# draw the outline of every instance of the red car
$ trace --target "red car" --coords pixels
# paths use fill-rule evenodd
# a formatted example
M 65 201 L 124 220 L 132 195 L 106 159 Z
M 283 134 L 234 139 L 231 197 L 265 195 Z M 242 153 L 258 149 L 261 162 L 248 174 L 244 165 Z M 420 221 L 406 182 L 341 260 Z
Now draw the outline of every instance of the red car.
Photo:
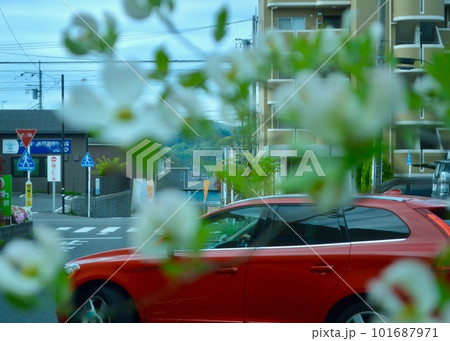
M 360 299 L 366 297 L 368 280 L 378 276 L 383 269 L 397 259 L 406 257 L 423 260 L 432 266 L 435 258 L 450 242 L 450 228 L 447 222 L 447 202 L 430 199 L 399 196 L 360 196 L 350 205 L 331 212 L 321 213 L 307 197 L 298 196 L 275 196 L 241 201 L 204 216 L 210 237 L 208 246 L 199 255 L 188 251 L 175 252 L 174 259 L 182 266 L 188 260 L 200 258 L 205 270 L 202 276 L 192 275 L 187 269 L 183 276 L 171 281 L 160 268 L 162 261 L 134 253 L 134 249 L 123 249 L 95 254 L 72 261 L 66 265 L 74 288 L 73 303 L 79 308 L 76 314 L 60 317 L 60 321 L 103 322 L 306 322 L 364 322 L 376 314 Z

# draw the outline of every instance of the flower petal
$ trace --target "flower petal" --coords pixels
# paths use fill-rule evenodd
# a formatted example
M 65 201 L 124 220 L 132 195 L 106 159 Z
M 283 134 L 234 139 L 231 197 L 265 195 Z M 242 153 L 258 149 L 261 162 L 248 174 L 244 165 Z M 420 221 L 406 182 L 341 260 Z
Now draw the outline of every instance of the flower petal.
M 110 62 L 105 65 L 103 72 L 103 77 L 104 85 L 108 93 L 115 102 L 120 106 L 131 106 L 141 95 L 145 87 L 145 82 L 143 79 L 141 70 L 137 64 L 114 63 Z

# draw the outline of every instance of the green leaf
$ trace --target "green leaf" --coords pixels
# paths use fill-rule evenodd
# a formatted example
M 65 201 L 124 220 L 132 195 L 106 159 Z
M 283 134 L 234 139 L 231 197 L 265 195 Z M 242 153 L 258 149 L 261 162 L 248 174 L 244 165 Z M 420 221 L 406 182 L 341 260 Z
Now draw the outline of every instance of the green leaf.
M 77 42 L 66 36 L 64 39 L 64 43 L 66 47 L 72 54 L 79 55 L 83 55 L 88 53 L 89 51 L 89 46 L 86 45 L 88 44 L 82 44 L 81 42 Z
M 158 73 L 162 75 L 167 75 L 169 67 L 169 58 L 163 49 L 161 49 L 157 51 L 156 56 L 156 64 Z
M 180 83 L 185 87 L 204 87 L 204 82 L 205 84 L 206 78 L 204 72 L 200 71 L 194 71 L 194 72 L 180 76 Z
M 220 41 L 225 35 L 226 34 L 227 16 L 227 12 L 226 8 L 222 8 L 218 14 L 217 17 L 217 24 L 216 28 L 214 32 L 214 37 L 216 41 Z

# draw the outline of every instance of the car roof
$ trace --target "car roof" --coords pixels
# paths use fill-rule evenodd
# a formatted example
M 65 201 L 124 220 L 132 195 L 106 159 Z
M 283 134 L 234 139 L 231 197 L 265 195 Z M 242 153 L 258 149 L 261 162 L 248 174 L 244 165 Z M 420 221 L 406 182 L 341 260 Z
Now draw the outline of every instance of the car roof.
M 278 204 L 291 204 L 296 203 L 300 204 L 305 203 L 315 203 L 310 196 L 303 194 L 286 194 L 284 195 L 275 195 L 244 199 L 230 204 L 218 210 L 205 215 L 206 217 L 226 209 L 244 207 L 254 205 L 269 204 L 273 205 Z M 448 206 L 448 202 L 442 200 L 416 196 L 400 195 L 372 194 L 369 195 L 365 194 L 353 195 L 353 199 L 357 201 L 364 200 L 377 200 L 408 203 L 409 206 L 416 208 L 439 207 Z

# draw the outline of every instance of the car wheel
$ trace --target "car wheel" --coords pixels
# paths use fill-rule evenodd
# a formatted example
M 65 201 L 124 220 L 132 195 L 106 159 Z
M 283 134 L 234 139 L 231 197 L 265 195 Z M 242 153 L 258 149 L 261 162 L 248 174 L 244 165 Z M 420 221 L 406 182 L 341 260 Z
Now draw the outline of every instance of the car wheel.
M 386 317 L 376 312 L 369 308 L 364 302 L 359 302 L 354 304 L 343 310 L 341 314 L 337 318 L 335 322 L 340 323 L 377 323 L 388 322 Z
M 97 291 L 97 288 L 91 288 L 80 293 L 76 296 L 75 303 L 77 310 L 69 322 L 90 323 L 125 323 L 138 322 L 138 316 L 137 311 L 131 299 L 126 295 L 114 287 L 106 286 Z

